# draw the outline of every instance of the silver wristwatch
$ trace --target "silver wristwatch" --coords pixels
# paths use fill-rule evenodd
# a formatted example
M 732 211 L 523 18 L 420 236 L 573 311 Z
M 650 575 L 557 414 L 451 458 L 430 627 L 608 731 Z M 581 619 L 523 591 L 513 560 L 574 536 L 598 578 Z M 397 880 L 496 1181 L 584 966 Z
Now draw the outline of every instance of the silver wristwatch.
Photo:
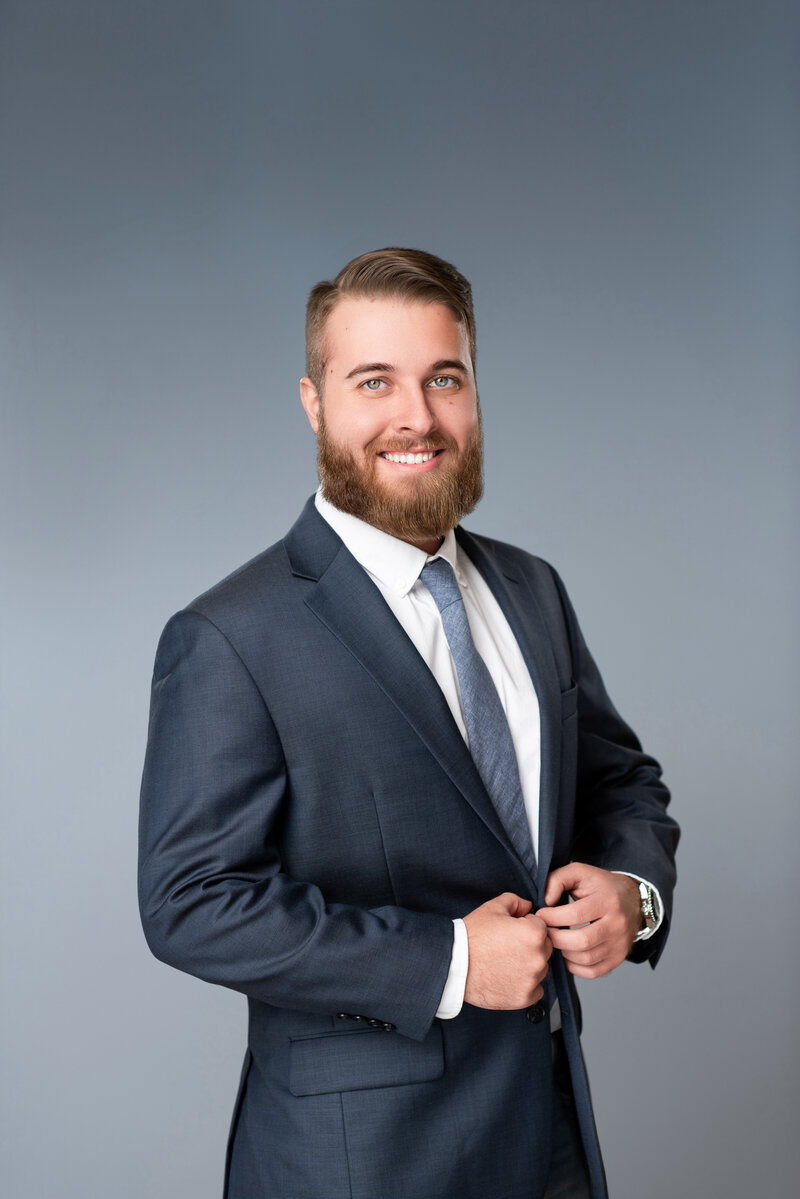
M 654 890 L 650 885 L 644 882 L 639 882 L 638 886 L 641 903 L 641 912 L 644 925 L 635 936 L 634 943 L 640 940 L 656 927 L 658 920 L 657 902 Z

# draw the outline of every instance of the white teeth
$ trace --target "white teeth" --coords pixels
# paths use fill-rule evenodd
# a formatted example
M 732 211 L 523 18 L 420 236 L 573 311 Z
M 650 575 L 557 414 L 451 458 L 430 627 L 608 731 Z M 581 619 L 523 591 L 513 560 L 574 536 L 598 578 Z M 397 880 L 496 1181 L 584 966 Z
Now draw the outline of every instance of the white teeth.
M 435 452 L 418 453 L 414 454 L 394 453 L 385 452 L 381 455 L 387 460 L 395 463 L 406 464 L 418 464 L 429 461 L 435 456 Z

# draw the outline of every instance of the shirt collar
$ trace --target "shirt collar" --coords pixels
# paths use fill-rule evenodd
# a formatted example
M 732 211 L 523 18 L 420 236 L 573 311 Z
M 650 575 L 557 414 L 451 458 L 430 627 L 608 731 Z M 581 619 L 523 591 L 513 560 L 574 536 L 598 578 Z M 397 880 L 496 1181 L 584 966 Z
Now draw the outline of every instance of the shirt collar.
M 434 555 L 428 555 L 422 550 L 388 534 L 364 521 L 340 510 L 324 498 L 320 488 L 315 495 L 315 505 L 319 513 L 336 532 L 352 555 L 367 572 L 390 590 L 403 598 L 412 589 L 426 563 L 440 557 L 446 559 L 457 573 L 457 545 L 453 529 L 447 533 L 442 545 Z

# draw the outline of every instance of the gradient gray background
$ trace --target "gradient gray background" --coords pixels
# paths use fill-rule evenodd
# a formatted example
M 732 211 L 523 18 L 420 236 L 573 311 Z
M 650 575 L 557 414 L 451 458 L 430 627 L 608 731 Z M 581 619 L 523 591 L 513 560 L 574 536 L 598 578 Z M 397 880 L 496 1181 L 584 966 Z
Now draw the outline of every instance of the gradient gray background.
M 226 1134 L 245 1037 L 245 1000 L 158 965 L 145 948 L 134 903 L 137 802 L 153 653 L 160 629 L 173 610 L 284 533 L 315 484 L 314 445 L 296 396 L 302 361 L 302 309 L 308 289 L 361 250 L 392 243 L 424 246 L 454 261 L 472 280 L 477 298 L 480 382 L 487 438 L 487 496 L 467 526 L 526 545 L 561 569 L 615 701 L 665 766 L 684 833 L 674 934 L 658 972 L 625 966 L 607 980 L 584 985 L 585 1044 L 614 1199 L 785 1196 L 797 1188 L 797 649 L 798 576 L 793 557 L 797 292 L 798 123 L 791 78 L 797 51 L 797 5 L 768 2 L 374 2 L 216 3 L 6 0 L 0 6 L 3 462 L 3 918 L 4 1194 L 16 1199 L 211 1199 L 219 1195 Z

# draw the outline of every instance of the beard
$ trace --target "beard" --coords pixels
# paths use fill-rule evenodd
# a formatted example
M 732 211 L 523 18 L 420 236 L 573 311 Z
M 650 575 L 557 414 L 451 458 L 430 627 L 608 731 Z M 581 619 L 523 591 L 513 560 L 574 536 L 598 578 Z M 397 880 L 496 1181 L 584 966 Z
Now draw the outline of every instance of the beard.
M 333 441 L 327 434 L 322 410 L 319 411 L 318 470 L 324 498 L 338 508 L 401 540 L 414 542 L 443 536 L 477 505 L 483 492 L 481 427 L 479 423 L 461 453 L 453 438 L 393 439 L 390 444 L 383 439 L 377 439 L 366 447 L 362 462 L 349 449 Z M 445 448 L 449 464 L 442 469 L 415 475 L 404 483 L 398 473 L 397 486 L 391 487 L 377 477 L 378 445 L 382 451 L 403 453 L 413 449 L 422 451 Z

